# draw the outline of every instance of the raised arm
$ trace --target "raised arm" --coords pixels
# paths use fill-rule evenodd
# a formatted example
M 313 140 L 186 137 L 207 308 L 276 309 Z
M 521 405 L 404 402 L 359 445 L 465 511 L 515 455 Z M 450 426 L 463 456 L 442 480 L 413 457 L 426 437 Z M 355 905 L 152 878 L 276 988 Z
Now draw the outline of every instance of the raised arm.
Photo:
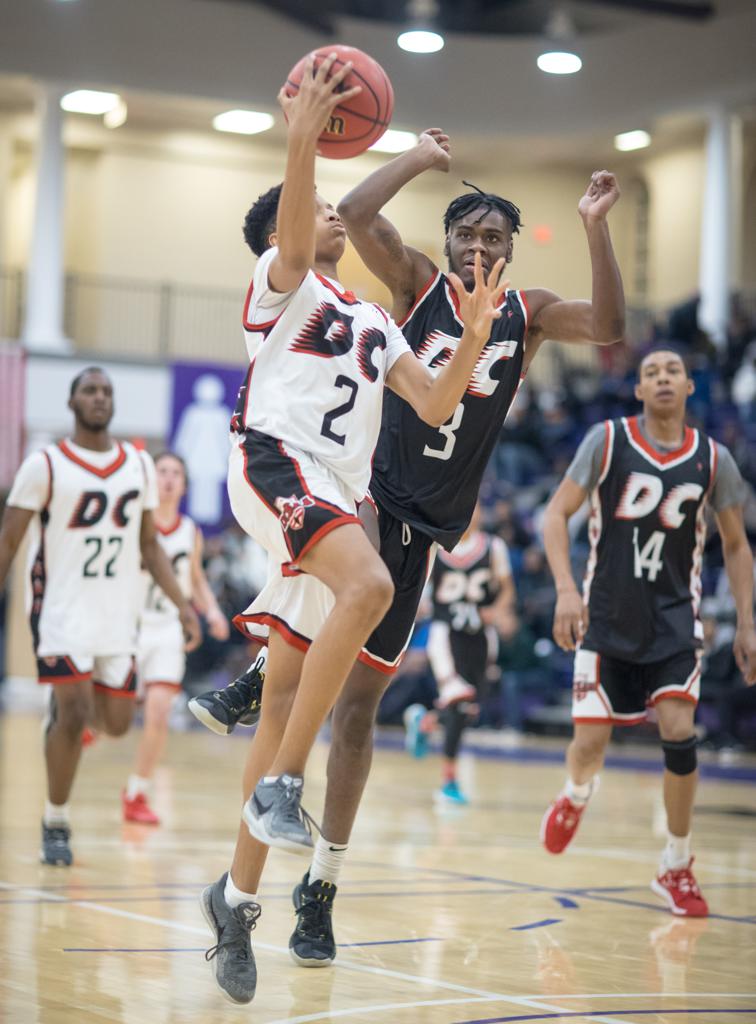
M 332 54 L 321 63 L 315 72 L 312 56 L 307 60 L 298 94 L 291 98 L 282 90 L 277 97 L 288 122 L 287 159 L 285 175 L 276 218 L 277 253 L 269 268 L 268 275 L 269 284 L 275 291 L 286 293 L 297 288 L 313 263 L 315 254 L 315 160 L 318 138 L 334 108 L 360 92 L 360 86 L 337 93 L 338 87 L 353 67 L 349 61 L 339 71 L 328 77 L 336 55 Z
M 461 280 L 454 274 L 449 274 L 449 280 L 458 296 L 460 316 L 464 324 L 464 330 L 453 356 L 443 369 L 434 376 L 416 356 L 409 352 L 397 359 L 386 378 L 386 384 L 410 404 L 420 418 L 431 426 L 439 427 L 451 417 L 464 394 L 482 350 L 489 338 L 493 321 L 502 315 L 498 307 L 509 282 L 500 280 L 505 264 L 504 258 L 497 261 L 486 280 L 483 275 L 480 253 L 476 253 L 474 272 L 475 284 L 472 292 L 467 292 Z
M 151 510 L 143 510 L 140 532 L 140 546 L 142 559 L 145 567 L 157 584 L 178 609 L 186 640 L 186 649 L 191 650 L 197 647 L 201 641 L 201 630 L 198 618 L 191 604 L 182 593 L 169 559 L 158 540 Z
M 587 491 L 569 477 L 565 477 L 548 503 L 543 520 L 543 536 L 545 552 L 555 583 L 557 598 L 554 617 L 553 634 L 556 643 L 564 650 L 574 650 L 577 643 L 582 639 L 588 626 L 588 611 L 577 588 L 571 569 L 568 524 L 569 519 L 580 507 L 587 496 Z
M 756 631 L 754 627 L 754 591 L 753 558 L 744 527 L 741 506 L 732 506 L 723 509 L 715 516 L 722 541 L 725 567 L 736 607 L 737 622 L 733 648 L 737 664 L 747 684 L 756 685 Z
M 528 330 L 526 350 L 530 361 L 543 340 L 609 345 L 623 339 L 625 326 L 625 302 L 621 276 L 613 250 L 606 216 L 618 199 L 620 194 L 616 179 L 610 172 L 603 170 L 594 173 L 587 189 L 577 206 L 585 229 L 592 269 L 592 301 L 567 301 L 550 291 L 543 289 L 527 290 L 526 296 L 532 317 Z
M 417 294 L 435 271 L 435 265 L 426 255 L 404 244 L 396 228 L 380 211 L 403 187 L 420 174 L 430 169 L 448 171 L 450 160 L 448 137 L 438 128 L 422 132 L 416 146 L 392 160 L 374 172 L 344 197 L 337 207 L 351 240 L 364 263 L 391 291 L 393 302 L 392 315 L 399 321 L 411 307 Z

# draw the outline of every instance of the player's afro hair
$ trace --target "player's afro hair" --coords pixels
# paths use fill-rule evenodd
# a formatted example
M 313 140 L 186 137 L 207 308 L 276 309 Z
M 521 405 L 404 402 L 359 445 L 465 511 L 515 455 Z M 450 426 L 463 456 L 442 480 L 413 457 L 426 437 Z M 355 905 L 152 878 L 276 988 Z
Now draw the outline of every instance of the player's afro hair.
M 279 202 L 283 184 L 281 183 L 271 188 L 260 196 L 247 213 L 244 221 L 243 230 L 244 240 L 255 255 L 260 256 L 269 248 L 268 238 L 275 229 Z
M 448 235 L 451 224 L 477 209 L 483 209 L 480 219 L 493 210 L 500 212 L 509 220 L 513 234 L 518 233 L 521 226 L 521 212 L 515 204 L 495 194 L 487 193 L 470 183 L 463 180 L 463 184 L 474 190 L 455 198 L 449 205 L 444 215 L 444 231 Z

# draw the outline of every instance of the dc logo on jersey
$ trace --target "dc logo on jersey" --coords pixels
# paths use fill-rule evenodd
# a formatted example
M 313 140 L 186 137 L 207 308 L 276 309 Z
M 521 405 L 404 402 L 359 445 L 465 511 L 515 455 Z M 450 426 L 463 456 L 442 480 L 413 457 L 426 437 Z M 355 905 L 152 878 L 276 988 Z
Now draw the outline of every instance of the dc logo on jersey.
M 285 533 L 291 530 L 299 530 L 303 528 L 306 508 L 315 505 L 314 501 L 310 496 L 298 497 L 292 494 L 289 498 L 277 497 L 274 504 L 279 511 L 281 526 Z
M 490 340 L 480 353 L 465 393 L 478 397 L 490 397 L 496 391 L 504 371 L 503 363 L 513 357 L 517 351 L 518 339 Z M 459 338 L 438 330 L 430 332 L 416 350 L 416 355 L 432 371 L 438 371 L 450 361 L 459 343 Z

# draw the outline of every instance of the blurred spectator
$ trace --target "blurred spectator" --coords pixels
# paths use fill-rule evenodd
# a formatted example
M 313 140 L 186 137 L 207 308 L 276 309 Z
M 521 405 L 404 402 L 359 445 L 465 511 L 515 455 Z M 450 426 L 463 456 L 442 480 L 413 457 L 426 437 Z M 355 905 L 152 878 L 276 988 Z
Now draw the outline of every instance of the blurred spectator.
M 544 552 L 537 545 L 532 545 L 523 552 L 522 565 L 516 584 L 519 611 L 524 626 L 532 632 L 537 639 L 551 636 L 553 616 L 556 596 L 552 577 L 547 564 Z
M 735 661 L 732 646 L 735 627 L 730 623 L 721 623 L 710 613 L 715 607 L 709 603 L 708 613 L 702 616 L 704 632 L 704 654 L 701 667 L 701 714 L 705 715 L 707 706 L 712 706 L 716 713 L 712 725 L 707 727 L 706 740 L 719 750 L 729 750 L 742 749 L 748 738 L 756 746 L 756 686 L 747 687 Z

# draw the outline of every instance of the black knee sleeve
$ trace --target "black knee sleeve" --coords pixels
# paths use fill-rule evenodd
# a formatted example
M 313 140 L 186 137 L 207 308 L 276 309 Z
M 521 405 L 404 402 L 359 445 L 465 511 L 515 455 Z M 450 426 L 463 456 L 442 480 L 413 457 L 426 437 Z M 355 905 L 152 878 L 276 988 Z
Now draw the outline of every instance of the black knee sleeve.
M 683 776 L 693 773 L 697 767 L 697 738 L 695 734 L 682 741 L 670 741 L 662 740 L 662 745 L 665 766 L 667 770 L 676 775 Z

